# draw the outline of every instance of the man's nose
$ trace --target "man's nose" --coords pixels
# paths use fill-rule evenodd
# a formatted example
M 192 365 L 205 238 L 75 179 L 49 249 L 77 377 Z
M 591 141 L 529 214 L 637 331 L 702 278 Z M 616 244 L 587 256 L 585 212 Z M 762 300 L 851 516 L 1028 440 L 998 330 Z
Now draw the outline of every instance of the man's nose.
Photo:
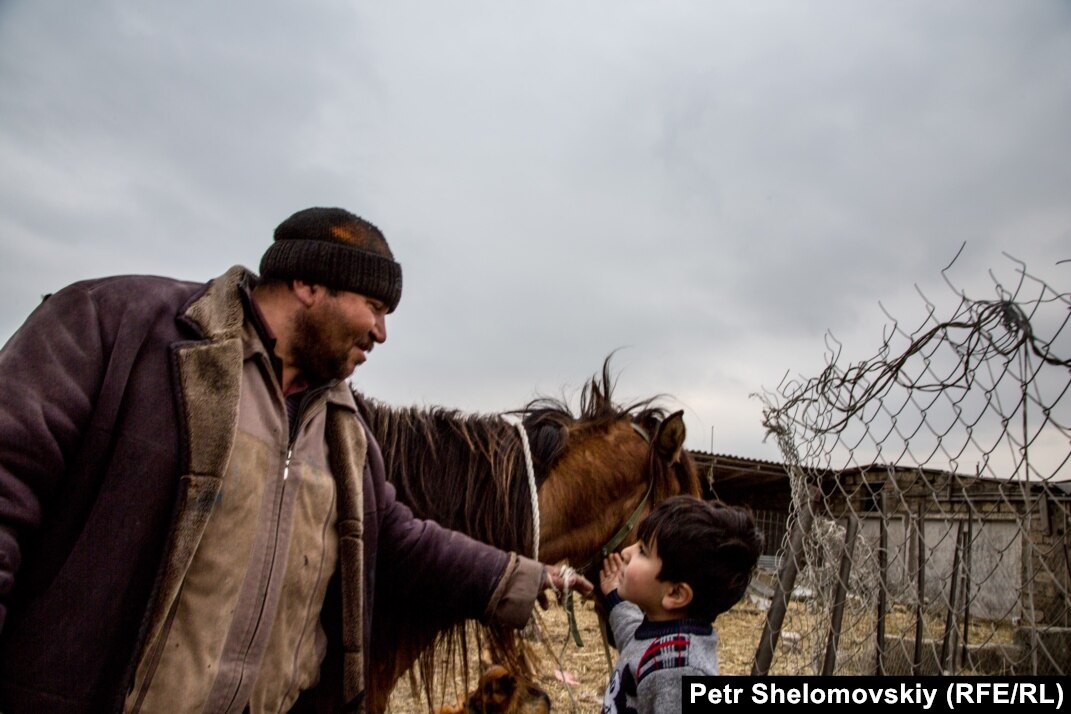
M 387 340 L 386 319 L 386 315 L 379 315 L 376 319 L 372 332 L 372 336 L 377 343 L 383 343 Z

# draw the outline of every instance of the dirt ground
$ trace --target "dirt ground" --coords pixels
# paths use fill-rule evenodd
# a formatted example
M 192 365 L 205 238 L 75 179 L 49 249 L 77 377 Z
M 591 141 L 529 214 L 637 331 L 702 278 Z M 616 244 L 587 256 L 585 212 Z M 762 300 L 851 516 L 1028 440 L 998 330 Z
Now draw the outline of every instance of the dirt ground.
M 552 699 L 552 712 L 586 714 L 600 711 L 604 689 L 609 679 L 610 670 L 592 602 L 578 602 L 576 607 L 578 628 L 583 642 L 583 648 L 577 647 L 569 635 L 568 624 L 564 609 L 556 605 L 538 613 L 537 619 L 544 634 L 541 641 L 536 640 L 535 649 L 542 664 L 536 682 Z M 718 618 L 720 668 L 723 674 L 749 674 L 754 656 L 755 648 L 762 630 L 765 613 L 742 604 Z M 425 714 L 429 709 L 422 699 L 414 699 L 404 681 L 395 690 L 390 706 L 391 714 Z M 460 698 L 461 686 L 458 682 L 453 691 L 443 694 L 442 701 L 455 704 Z M 616 662 L 616 651 L 610 649 L 610 658 Z

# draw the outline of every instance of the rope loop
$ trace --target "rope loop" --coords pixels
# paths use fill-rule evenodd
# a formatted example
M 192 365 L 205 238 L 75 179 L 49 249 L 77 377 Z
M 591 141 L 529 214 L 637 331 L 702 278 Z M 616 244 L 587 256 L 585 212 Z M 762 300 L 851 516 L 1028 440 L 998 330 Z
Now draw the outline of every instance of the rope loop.
M 531 500 L 533 528 L 532 539 L 532 560 L 539 560 L 540 533 L 541 525 L 537 486 L 535 478 L 533 461 L 527 433 L 522 421 L 510 415 L 502 414 L 502 419 L 511 424 L 518 430 L 523 450 Z

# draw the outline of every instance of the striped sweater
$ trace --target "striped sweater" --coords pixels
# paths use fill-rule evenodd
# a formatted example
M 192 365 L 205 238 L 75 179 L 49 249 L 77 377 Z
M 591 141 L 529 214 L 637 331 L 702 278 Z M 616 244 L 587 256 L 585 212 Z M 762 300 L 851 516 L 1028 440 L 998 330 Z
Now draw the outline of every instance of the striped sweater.
M 656 622 L 646 621 L 641 610 L 631 602 L 622 600 L 615 589 L 608 597 L 610 607 L 609 622 L 620 651 L 620 658 L 604 695 L 603 714 L 653 714 L 681 712 L 681 677 L 686 676 L 718 675 L 717 647 L 718 637 L 711 624 L 691 619 Z

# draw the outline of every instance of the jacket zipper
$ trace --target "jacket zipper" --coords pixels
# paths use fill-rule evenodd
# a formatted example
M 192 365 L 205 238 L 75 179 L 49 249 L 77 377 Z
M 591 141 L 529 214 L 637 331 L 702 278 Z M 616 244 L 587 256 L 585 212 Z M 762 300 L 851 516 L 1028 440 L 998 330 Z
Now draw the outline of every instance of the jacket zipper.
M 272 538 L 271 555 L 267 562 L 267 576 L 257 621 L 244 649 L 243 658 L 247 656 L 252 646 L 256 641 L 262 627 L 267 598 L 272 589 L 279 553 L 279 540 L 283 508 L 290 467 L 298 434 L 303 426 L 311 419 L 312 414 L 306 410 L 309 404 L 326 386 L 305 393 L 301 398 L 297 416 L 292 427 L 288 431 L 288 441 L 284 458 L 282 474 L 282 485 L 278 493 L 278 501 L 274 519 L 274 532 Z M 235 685 L 234 698 L 241 691 L 245 676 L 245 670 L 243 666 L 242 673 Z M 226 711 L 230 711 L 235 702 L 233 697 Z M 284 402 L 284 414 L 286 408 Z

